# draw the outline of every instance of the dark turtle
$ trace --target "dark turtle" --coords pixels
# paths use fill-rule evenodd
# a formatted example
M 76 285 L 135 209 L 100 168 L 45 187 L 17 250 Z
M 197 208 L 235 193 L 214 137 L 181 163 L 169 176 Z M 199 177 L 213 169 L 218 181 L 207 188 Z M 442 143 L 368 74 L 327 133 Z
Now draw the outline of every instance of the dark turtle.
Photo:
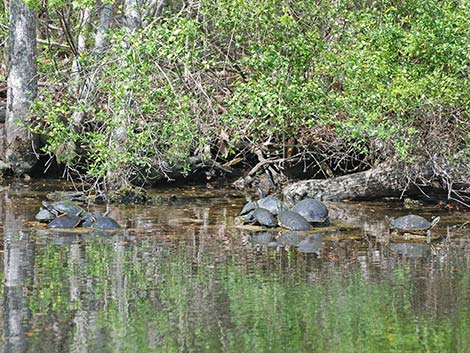
M 72 201 L 64 200 L 65 201 L 61 201 L 50 203 L 44 200 L 42 203 L 44 207 L 52 213 L 58 215 L 64 214 L 74 216 L 80 216 L 84 214 L 85 210 L 76 203 Z
M 299 231 L 305 231 L 310 230 L 314 227 L 301 215 L 295 212 L 286 210 L 288 211 L 283 211 L 278 214 L 278 220 L 280 225 L 290 230 Z
M 101 230 L 115 230 L 123 228 L 113 219 L 113 218 L 105 216 L 96 216 L 92 218 L 94 218 L 94 222 L 91 224 L 91 228 Z
M 35 216 L 35 219 L 40 222 L 44 222 L 46 223 L 52 221 L 56 216 L 47 209 L 42 207 L 41 207 L 39 211 Z
M 265 196 L 264 192 L 259 188 L 258 187 L 259 200 L 255 203 L 257 203 L 257 207 L 263 208 L 269 210 L 272 214 L 277 215 L 281 212 L 288 209 L 283 202 L 276 197 L 272 196 Z
M 253 211 L 252 215 L 254 220 L 255 221 L 253 222 L 266 227 L 275 227 L 277 226 L 277 222 L 276 218 L 269 210 L 262 208 L 257 208 Z
M 48 224 L 48 228 L 74 228 L 78 226 L 81 222 L 82 220 L 80 217 L 72 215 L 62 215 L 57 217 Z
M 94 222 L 97 217 L 102 217 L 102 214 L 99 212 L 94 211 L 96 212 L 85 212 L 79 217 L 81 217 L 83 221 L 81 225 L 86 228 L 91 228 Z
M 406 234 L 423 235 L 430 235 L 430 229 L 436 225 L 439 221 L 441 217 L 436 217 L 431 223 L 423 217 L 416 215 L 411 215 L 403 216 L 391 221 L 390 224 L 390 228 L 391 232 L 396 233 L 400 235 Z
M 296 212 L 305 218 L 309 222 L 315 225 L 320 226 L 328 226 L 329 224 L 328 210 L 325 205 L 321 202 L 315 199 L 311 198 L 306 198 L 297 203 L 292 209 L 292 211 Z
M 256 202 L 259 208 L 263 208 L 269 211 L 274 215 L 278 215 L 281 212 L 287 210 L 287 208 L 283 202 L 277 198 L 273 196 L 265 196 L 267 197 L 263 197 Z
M 246 203 L 240 213 L 241 216 L 247 215 L 248 214 L 254 210 L 254 209 L 258 207 L 257 203 L 255 201 L 251 201 L 247 203 Z
M 314 253 L 318 255 L 320 255 L 320 253 L 322 245 L 322 235 L 320 234 L 315 234 L 306 238 L 298 244 L 298 248 L 300 252 L 307 253 Z

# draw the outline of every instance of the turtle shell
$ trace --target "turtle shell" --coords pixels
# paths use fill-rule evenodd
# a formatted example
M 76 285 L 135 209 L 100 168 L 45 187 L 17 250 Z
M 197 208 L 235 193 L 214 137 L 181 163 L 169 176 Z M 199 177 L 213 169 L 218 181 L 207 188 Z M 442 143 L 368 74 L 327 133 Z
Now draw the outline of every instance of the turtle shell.
M 279 224 L 286 228 L 290 230 L 300 231 L 304 231 L 311 230 L 313 227 L 304 217 L 297 213 L 292 211 L 281 211 L 278 215 Z
M 390 222 L 390 229 L 395 230 L 402 232 L 419 233 L 423 233 L 430 229 L 434 225 L 423 217 L 416 215 L 405 215 L 407 216 L 400 217 Z
M 93 223 L 94 223 L 96 218 L 98 217 L 102 217 L 102 215 L 100 212 L 94 211 L 96 212 L 85 212 L 79 216 L 83 219 L 82 225 L 83 227 L 88 228 L 92 227 Z
M 240 213 L 241 216 L 246 215 L 252 211 L 259 206 L 257 204 L 255 201 L 251 201 L 247 203 L 246 203 Z
M 50 203 L 46 201 L 43 201 L 43 206 L 51 212 L 53 213 L 60 214 L 65 214 L 73 216 L 79 216 L 86 212 L 85 211 L 85 210 L 76 203 L 71 201 L 66 200 Z
M 277 225 L 277 221 L 275 215 L 272 214 L 269 210 L 262 208 L 256 208 L 253 212 L 252 216 L 253 216 L 255 223 L 257 223 L 263 226 L 268 227 L 276 227 Z
M 287 210 L 287 208 L 283 202 L 277 198 L 273 196 L 267 196 L 262 198 L 257 201 L 257 204 L 259 208 L 263 208 L 269 211 L 274 215 L 278 215 L 281 212 Z
M 308 222 L 312 223 L 316 223 L 324 225 L 329 225 L 328 209 L 323 203 L 318 200 L 311 198 L 306 198 L 297 203 L 292 209 L 292 211 L 296 212 L 305 218 Z
M 105 216 L 100 216 L 98 217 L 94 217 L 94 221 L 91 226 L 93 229 L 104 230 L 114 230 L 123 228 L 113 219 L 113 218 Z
M 39 211 L 35 216 L 35 219 L 40 222 L 49 222 L 53 220 L 56 216 L 47 209 L 41 207 Z
M 81 222 L 81 218 L 77 216 L 69 215 L 63 215 L 57 217 L 48 224 L 48 228 L 73 228 L 77 227 L 80 223 Z

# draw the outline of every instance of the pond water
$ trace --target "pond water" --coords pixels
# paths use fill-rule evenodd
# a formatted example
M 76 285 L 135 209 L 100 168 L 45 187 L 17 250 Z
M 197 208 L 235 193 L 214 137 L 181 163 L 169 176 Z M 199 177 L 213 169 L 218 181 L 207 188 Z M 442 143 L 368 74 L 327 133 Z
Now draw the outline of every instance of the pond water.
M 68 184 L 47 181 L 12 185 L 1 193 L 2 252 L 0 325 L 3 333 L 0 342 L 3 352 L 343 352 L 470 352 L 470 225 L 470 214 L 418 205 L 416 209 L 404 209 L 400 202 L 368 203 L 328 203 L 333 222 L 332 227 L 322 230 L 303 251 L 291 246 L 281 246 L 272 242 L 272 235 L 237 227 L 233 221 L 247 199 L 244 195 L 229 188 L 210 190 L 204 187 L 181 186 L 151 191 L 162 198 L 159 204 L 148 206 L 110 206 L 110 215 L 128 228 L 116 234 L 71 233 L 49 231 L 34 221 L 34 215 L 48 192 L 70 188 Z M 416 212 L 427 217 L 439 215 L 441 220 L 433 231 L 444 238 L 431 244 L 389 243 L 386 216 L 394 217 Z

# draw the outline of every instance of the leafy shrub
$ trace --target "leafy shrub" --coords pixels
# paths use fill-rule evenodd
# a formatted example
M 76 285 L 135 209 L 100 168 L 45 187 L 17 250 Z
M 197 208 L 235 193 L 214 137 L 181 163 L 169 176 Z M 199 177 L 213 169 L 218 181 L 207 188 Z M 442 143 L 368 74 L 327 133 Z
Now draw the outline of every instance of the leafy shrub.
M 211 148 L 215 157 L 222 130 L 228 130 L 229 151 L 237 152 L 237 143 L 242 140 L 257 144 L 268 140 L 279 143 L 287 137 L 300 139 L 308 149 L 317 144 L 347 143 L 354 150 L 367 154 L 371 145 L 380 146 L 380 158 L 395 155 L 410 161 L 415 153 L 438 154 L 450 160 L 453 155 L 468 156 L 470 90 L 468 77 L 470 68 L 468 19 L 470 15 L 467 1 L 448 0 L 362 1 L 327 2 L 323 0 L 286 2 L 278 0 L 247 1 L 201 0 L 197 14 L 179 9 L 177 14 L 168 13 L 164 19 L 132 34 L 115 27 L 109 35 L 110 50 L 98 56 L 91 52 L 79 58 L 96 84 L 94 98 L 85 103 L 77 101 L 73 91 L 58 97 L 44 98 L 37 106 L 44 118 L 36 129 L 49 137 L 44 151 L 55 153 L 61 145 L 73 143 L 82 153 L 65 156 L 63 161 L 70 165 L 77 165 L 92 177 L 104 178 L 113 170 L 129 167 L 134 175 L 164 174 L 171 166 L 185 164 L 191 155 Z M 72 129 L 71 115 L 76 110 L 85 111 L 86 118 L 81 129 Z M 453 135 L 457 140 L 443 148 L 434 142 L 448 140 Z M 115 137 L 119 129 L 125 129 L 124 140 Z

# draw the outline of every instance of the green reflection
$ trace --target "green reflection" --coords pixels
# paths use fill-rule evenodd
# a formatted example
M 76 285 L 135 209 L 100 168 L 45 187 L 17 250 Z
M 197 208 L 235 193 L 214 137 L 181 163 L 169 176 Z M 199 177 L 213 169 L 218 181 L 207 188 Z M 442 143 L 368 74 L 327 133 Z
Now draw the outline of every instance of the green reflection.
M 409 260 L 396 265 L 390 270 L 378 268 L 378 275 L 372 280 L 358 264 L 328 261 L 290 251 L 279 253 L 273 250 L 257 253 L 242 249 L 221 249 L 220 244 L 205 244 L 204 249 L 190 241 L 166 243 L 151 238 L 140 240 L 117 237 L 95 238 L 59 245 L 38 241 L 35 250 L 33 287 L 26 293 L 31 313 L 28 351 L 41 352 L 276 352 L 464 352 L 470 343 L 467 332 L 469 325 L 470 276 L 469 267 L 461 266 L 458 276 L 447 272 L 440 278 L 426 272 L 426 260 Z M 460 262 L 465 266 L 469 255 Z

